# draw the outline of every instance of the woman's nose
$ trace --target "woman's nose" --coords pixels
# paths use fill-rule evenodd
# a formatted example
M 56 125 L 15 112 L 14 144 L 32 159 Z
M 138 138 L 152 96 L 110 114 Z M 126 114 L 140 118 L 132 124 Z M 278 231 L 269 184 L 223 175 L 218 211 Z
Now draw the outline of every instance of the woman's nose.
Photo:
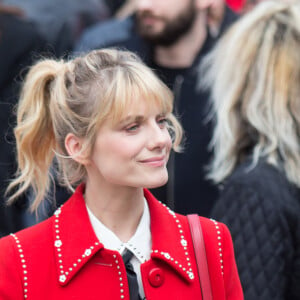
M 154 149 L 156 148 L 161 149 L 165 147 L 171 147 L 171 138 L 169 133 L 166 127 L 161 128 L 157 123 L 156 125 L 151 128 L 151 133 L 149 134 L 148 141 L 148 145 L 149 149 Z

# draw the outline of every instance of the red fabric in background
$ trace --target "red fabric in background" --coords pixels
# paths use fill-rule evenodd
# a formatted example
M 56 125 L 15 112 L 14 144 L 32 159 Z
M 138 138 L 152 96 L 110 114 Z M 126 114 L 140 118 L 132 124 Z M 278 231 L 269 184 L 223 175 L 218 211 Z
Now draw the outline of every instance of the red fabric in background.
M 236 12 L 240 12 L 242 9 L 246 1 L 247 0 L 226 0 L 227 5 L 234 11 Z

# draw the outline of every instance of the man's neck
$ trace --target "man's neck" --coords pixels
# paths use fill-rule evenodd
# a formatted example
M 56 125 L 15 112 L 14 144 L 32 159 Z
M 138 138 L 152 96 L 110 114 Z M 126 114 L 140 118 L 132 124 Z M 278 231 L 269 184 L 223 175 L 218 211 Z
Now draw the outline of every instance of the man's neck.
M 177 42 L 172 45 L 167 47 L 161 46 L 156 46 L 154 49 L 154 59 L 155 63 L 163 67 L 172 68 L 186 68 L 191 67 L 196 57 L 203 46 L 207 35 L 206 22 L 206 12 L 200 12 L 193 25 L 189 32 L 180 38 Z

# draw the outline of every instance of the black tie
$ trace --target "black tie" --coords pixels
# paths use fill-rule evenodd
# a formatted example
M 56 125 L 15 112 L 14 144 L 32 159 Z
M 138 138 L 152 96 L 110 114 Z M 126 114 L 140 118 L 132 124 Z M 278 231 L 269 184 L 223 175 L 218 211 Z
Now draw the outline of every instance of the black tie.
M 127 249 L 126 249 L 124 254 L 122 256 L 125 266 L 126 269 L 128 282 L 130 295 L 130 300 L 141 300 L 139 293 L 138 285 L 136 273 L 135 273 L 132 265 L 130 262 L 131 259 L 133 255 L 133 253 Z

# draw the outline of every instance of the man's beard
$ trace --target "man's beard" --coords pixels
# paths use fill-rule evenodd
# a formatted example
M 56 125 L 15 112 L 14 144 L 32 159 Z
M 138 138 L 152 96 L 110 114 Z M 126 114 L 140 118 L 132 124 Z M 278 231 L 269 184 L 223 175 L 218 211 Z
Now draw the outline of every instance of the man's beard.
M 160 32 L 156 34 L 151 32 L 151 28 L 147 28 L 147 26 L 143 26 L 141 19 L 144 17 L 153 17 L 151 13 L 147 11 L 137 15 L 136 20 L 136 24 L 138 32 L 144 39 L 155 45 L 166 46 L 171 46 L 190 30 L 195 21 L 196 15 L 196 10 L 194 6 L 193 7 L 193 0 L 190 5 L 173 20 L 169 20 L 163 19 L 165 23 L 164 29 Z

